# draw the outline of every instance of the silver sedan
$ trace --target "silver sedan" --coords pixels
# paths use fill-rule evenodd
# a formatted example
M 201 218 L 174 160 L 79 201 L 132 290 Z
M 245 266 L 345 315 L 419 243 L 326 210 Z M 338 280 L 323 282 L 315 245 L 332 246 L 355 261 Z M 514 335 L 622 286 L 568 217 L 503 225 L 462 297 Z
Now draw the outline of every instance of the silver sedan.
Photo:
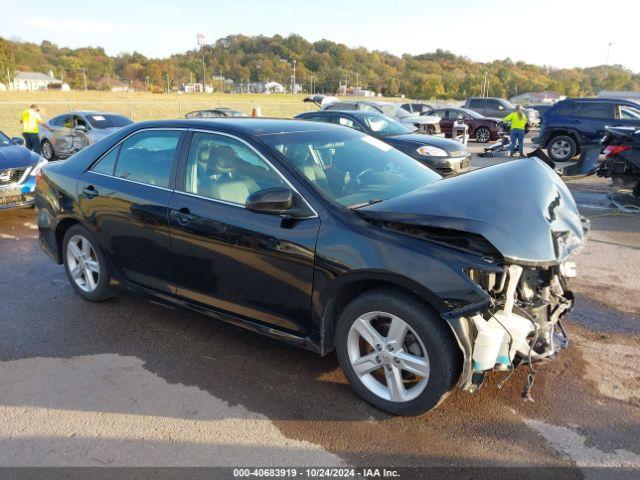
M 92 111 L 77 111 L 63 114 L 52 118 L 43 124 L 40 129 L 41 152 L 43 157 L 50 161 L 59 158 L 66 158 L 90 144 L 95 142 L 117 130 L 132 123 L 129 118 L 117 114 Z

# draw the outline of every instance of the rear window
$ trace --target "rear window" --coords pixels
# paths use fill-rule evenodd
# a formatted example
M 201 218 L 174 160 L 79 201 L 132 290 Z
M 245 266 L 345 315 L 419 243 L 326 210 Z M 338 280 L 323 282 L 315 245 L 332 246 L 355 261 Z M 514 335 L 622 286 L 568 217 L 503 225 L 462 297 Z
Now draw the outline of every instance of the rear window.
M 90 114 L 84 116 L 90 122 L 91 126 L 97 129 L 112 128 L 118 128 L 126 126 L 134 122 L 123 116 L 111 114 Z

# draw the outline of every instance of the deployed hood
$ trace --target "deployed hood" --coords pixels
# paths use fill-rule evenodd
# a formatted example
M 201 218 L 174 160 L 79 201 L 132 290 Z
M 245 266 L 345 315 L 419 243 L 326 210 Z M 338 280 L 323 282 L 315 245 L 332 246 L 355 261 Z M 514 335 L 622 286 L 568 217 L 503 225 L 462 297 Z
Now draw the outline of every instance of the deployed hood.
M 481 236 L 493 246 L 507 262 L 525 265 L 551 265 L 560 263 L 585 244 L 587 228 L 583 224 L 573 197 L 566 186 L 555 172 L 538 159 L 530 158 L 506 163 L 474 171 L 461 176 L 440 180 L 402 196 L 357 210 L 362 216 L 371 220 L 415 227 L 432 227 L 444 231 L 463 232 Z M 440 236 L 440 240 L 446 244 L 446 237 Z
M 432 125 L 439 124 L 441 118 L 437 115 L 418 115 L 414 116 L 410 116 L 404 117 L 398 120 L 404 123 L 416 125 L 420 125 L 427 124 Z
M 17 145 L 0 146 L 0 170 L 20 168 L 36 164 L 40 161 L 41 157 L 22 146 Z

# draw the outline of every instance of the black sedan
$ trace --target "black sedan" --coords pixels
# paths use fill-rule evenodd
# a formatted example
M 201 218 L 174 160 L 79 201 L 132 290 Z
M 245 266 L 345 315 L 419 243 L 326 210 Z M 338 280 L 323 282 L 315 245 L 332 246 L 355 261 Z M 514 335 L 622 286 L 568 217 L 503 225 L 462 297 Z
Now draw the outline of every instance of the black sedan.
M 34 205 L 33 194 L 36 182 L 35 177 L 46 162 L 41 156 L 27 149 L 21 144 L 25 143 L 22 138 L 16 137 L 10 138 L 0 131 L 0 210 Z
M 316 112 L 307 112 L 297 115 L 298 119 L 337 124 L 356 129 L 377 138 L 416 159 L 445 176 L 470 171 L 470 154 L 461 143 L 438 136 L 419 134 L 413 129 L 387 116 L 376 112 L 360 111 L 338 111 L 325 110 Z
M 133 124 L 86 148 L 63 163 L 46 165 L 37 180 L 36 204 L 41 246 L 56 262 L 62 263 L 72 287 L 88 301 L 109 299 L 116 285 L 170 304 L 181 306 L 326 355 L 335 349 L 341 365 L 356 392 L 377 407 L 398 414 L 416 414 L 434 407 L 456 385 L 473 392 L 496 364 L 506 368 L 554 355 L 554 327 L 573 302 L 566 286 L 564 261 L 585 242 L 585 232 L 571 194 L 555 172 L 537 159 L 511 162 L 443 180 L 438 174 L 374 137 L 341 126 L 290 120 L 224 119 L 162 121 Z

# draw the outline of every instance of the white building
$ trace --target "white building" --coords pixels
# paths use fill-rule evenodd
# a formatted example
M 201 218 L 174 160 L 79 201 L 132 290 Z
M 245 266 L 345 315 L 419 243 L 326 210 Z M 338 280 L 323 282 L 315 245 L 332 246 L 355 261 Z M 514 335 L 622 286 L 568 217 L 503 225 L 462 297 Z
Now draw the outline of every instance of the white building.
M 38 72 L 17 72 L 13 80 L 13 90 L 18 91 L 42 91 L 46 90 L 51 86 L 61 86 L 62 81 L 54 78 L 51 71 L 48 75 Z

